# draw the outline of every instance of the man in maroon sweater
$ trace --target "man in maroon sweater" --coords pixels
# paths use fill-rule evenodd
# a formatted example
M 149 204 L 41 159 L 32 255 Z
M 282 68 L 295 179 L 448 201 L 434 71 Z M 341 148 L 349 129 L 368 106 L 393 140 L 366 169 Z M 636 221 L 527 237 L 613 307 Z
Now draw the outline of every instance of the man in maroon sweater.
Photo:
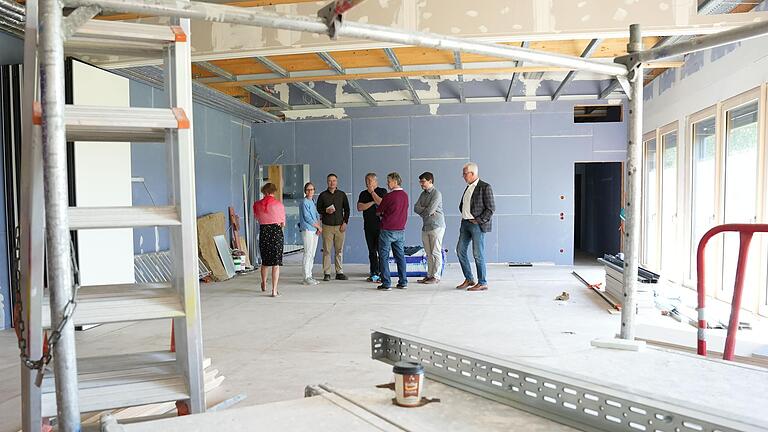
M 408 194 L 401 188 L 402 179 L 398 173 L 394 172 L 387 175 L 387 185 L 390 190 L 383 198 L 379 198 L 374 192 L 372 196 L 378 205 L 377 213 L 381 218 L 381 230 L 379 238 L 379 255 L 382 285 L 378 286 L 378 290 L 391 290 L 391 281 L 388 260 L 391 249 L 397 265 L 398 273 L 398 281 L 397 288 L 403 289 L 407 288 L 406 265 L 404 248 L 406 223 L 409 207 Z

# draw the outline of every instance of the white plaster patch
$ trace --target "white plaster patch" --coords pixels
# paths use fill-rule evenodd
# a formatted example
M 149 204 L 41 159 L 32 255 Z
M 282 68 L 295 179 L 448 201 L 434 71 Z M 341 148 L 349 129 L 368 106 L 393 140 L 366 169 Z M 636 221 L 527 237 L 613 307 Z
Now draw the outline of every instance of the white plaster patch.
M 378 0 L 380 7 L 384 8 L 388 8 L 389 6 L 389 0 Z
M 510 12 L 510 8 L 509 7 L 505 7 L 501 9 L 500 13 L 504 15 L 504 14 L 508 14 Z
M 335 91 L 336 99 L 335 97 L 336 103 L 351 103 L 366 102 L 365 98 L 356 92 L 344 93 L 344 87 L 346 82 L 342 81 L 340 82 L 336 82 L 336 87 Z
M 422 14 L 422 18 L 426 20 L 431 18 L 433 14 L 430 12 L 425 12 Z
M 367 23 L 369 22 L 369 18 L 366 14 L 366 16 L 361 16 L 358 20 L 359 23 Z
M 457 34 L 461 32 L 461 29 L 455 26 L 450 28 L 450 32 L 454 34 Z
M 586 22 L 590 20 L 591 19 L 591 15 L 586 15 L 581 18 L 582 23 L 583 22 Z
M 477 11 L 473 10 L 469 10 L 465 12 L 466 15 L 473 18 L 479 16 L 479 14 Z
M 529 79 L 521 78 L 521 82 L 523 83 L 524 87 L 524 91 L 526 96 L 536 96 L 536 92 L 543 80 L 543 76 L 542 79 Z M 536 110 L 536 101 L 526 101 L 524 107 L 525 110 Z
M 584 7 L 587 3 L 586 1 L 582 1 L 577 4 L 578 9 L 579 8 L 580 8 Z
M 288 103 L 290 94 L 289 96 L 290 87 L 288 83 L 284 83 L 282 84 L 275 84 L 274 87 L 275 92 L 277 92 L 281 101 Z
M 613 16 L 613 20 L 618 21 L 624 21 L 629 13 L 624 9 L 622 8 L 618 8 L 614 14 Z
M 659 9 L 663 11 L 667 11 L 669 8 L 669 4 L 665 3 L 660 3 L 659 5 Z
M 440 107 L 440 104 L 428 104 L 429 108 L 429 111 L 431 115 L 437 115 L 438 108 Z
M 523 26 L 519 24 L 513 24 L 512 28 L 515 30 L 519 30 L 523 28 Z
M 488 28 L 486 26 L 482 25 L 478 27 L 478 30 L 482 33 L 486 33 L 488 32 Z
M 284 112 L 286 119 L 295 120 L 299 120 L 311 118 L 324 118 L 331 117 L 337 119 L 341 119 L 347 116 L 344 108 L 326 108 L 324 109 L 289 110 L 285 111 Z

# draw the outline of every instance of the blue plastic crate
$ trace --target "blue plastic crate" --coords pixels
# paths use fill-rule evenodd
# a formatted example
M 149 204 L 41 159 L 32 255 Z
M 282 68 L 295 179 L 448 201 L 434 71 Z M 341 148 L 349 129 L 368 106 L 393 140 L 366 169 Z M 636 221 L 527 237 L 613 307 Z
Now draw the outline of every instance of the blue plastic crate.
M 405 246 L 406 262 L 406 277 L 426 277 L 428 268 L 427 257 L 422 246 Z M 391 252 L 388 260 L 389 266 L 390 277 L 397 277 L 397 266 L 394 258 Z M 446 251 L 442 249 L 442 266 L 440 270 L 441 277 L 445 267 L 446 259 Z

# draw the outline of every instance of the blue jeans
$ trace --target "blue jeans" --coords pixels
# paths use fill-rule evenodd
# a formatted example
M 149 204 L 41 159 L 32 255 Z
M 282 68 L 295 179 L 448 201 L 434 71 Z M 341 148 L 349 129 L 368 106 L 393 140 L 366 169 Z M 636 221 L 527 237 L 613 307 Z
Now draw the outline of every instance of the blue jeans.
M 406 262 L 404 250 L 405 235 L 404 230 L 381 230 L 379 237 L 378 250 L 380 265 L 382 286 L 391 287 L 391 280 L 388 260 L 391 249 L 397 265 L 398 275 L 398 285 L 403 286 L 407 286 L 406 267 Z
M 481 231 L 480 226 L 463 219 L 461 222 L 459 238 L 456 250 L 463 274 L 466 280 L 471 281 L 475 281 L 471 268 L 468 255 L 468 250 L 470 242 L 472 243 L 473 254 L 478 275 L 478 283 L 482 285 L 487 284 L 486 275 L 486 266 L 484 254 L 484 239 L 485 233 Z

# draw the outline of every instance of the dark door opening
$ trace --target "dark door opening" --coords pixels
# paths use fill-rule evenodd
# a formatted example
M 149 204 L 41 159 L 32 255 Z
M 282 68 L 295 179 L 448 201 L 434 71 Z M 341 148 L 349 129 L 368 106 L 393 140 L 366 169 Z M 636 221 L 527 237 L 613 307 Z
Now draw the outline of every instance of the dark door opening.
M 576 163 L 574 183 L 574 241 L 575 261 L 581 261 L 585 264 L 594 264 L 594 257 L 601 257 L 605 254 L 615 254 L 620 251 L 621 243 L 621 236 L 619 231 L 622 188 L 623 181 L 622 172 L 622 164 L 618 162 L 600 162 L 598 163 Z

